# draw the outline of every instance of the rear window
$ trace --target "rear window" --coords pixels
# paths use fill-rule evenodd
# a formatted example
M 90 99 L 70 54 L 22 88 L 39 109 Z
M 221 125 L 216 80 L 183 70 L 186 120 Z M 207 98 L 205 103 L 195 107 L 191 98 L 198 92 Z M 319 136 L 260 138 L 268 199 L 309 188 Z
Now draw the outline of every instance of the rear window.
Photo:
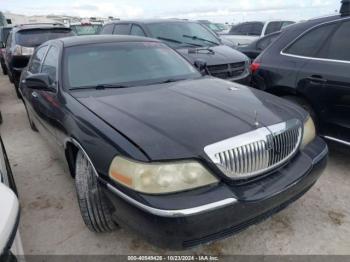
M 89 24 L 82 24 L 80 25 L 71 25 L 70 28 L 78 35 L 96 35 L 100 33 L 102 26 L 103 25 L 93 24 L 95 25 Z
M 34 47 L 38 46 L 47 41 L 50 40 L 58 38 L 66 37 L 75 35 L 73 31 L 71 29 L 67 28 L 54 28 L 52 29 L 33 29 L 18 31 L 16 35 L 16 41 L 18 45 L 29 47 Z

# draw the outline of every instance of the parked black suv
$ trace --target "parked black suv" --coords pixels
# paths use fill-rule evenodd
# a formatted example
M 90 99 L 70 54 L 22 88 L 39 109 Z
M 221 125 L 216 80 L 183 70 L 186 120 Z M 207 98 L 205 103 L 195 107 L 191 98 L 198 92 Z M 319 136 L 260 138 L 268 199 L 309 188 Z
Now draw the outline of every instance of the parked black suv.
M 223 44 L 216 34 L 198 22 L 193 21 L 170 19 L 160 19 L 156 20 L 120 21 L 114 21 L 105 25 L 100 34 L 109 34 L 128 35 L 145 36 L 158 39 L 164 42 L 175 49 L 185 57 L 193 64 L 200 59 L 205 62 L 207 66 L 207 73 L 215 77 L 237 82 L 244 84 L 249 84 L 251 80 L 249 67 L 250 63 L 248 57 L 241 53 Z
M 13 27 L 0 27 L 0 62 L 3 74 L 6 75 L 7 73 L 6 67 L 4 59 L 4 55 L 5 51 L 6 41 L 9 33 L 12 28 Z
M 73 31 L 61 24 L 27 24 L 13 27 L 7 39 L 5 52 L 4 56 L 8 74 L 10 81 L 14 83 L 16 90 L 17 96 L 20 97 L 20 93 L 18 91 L 18 86 L 21 72 L 24 67 L 26 67 L 30 57 L 33 53 L 35 48 L 45 42 L 52 39 L 64 37 L 71 36 L 75 35 Z
M 310 112 L 317 124 L 319 133 L 328 139 L 350 145 L 350 47 L 350 13 L 347 9 L 348 1 L 343 1 L 342 14 L 315 19 L 290 26 L 284 30 L 279 38 L 256 59 L 252 65 L 254 86 L 280 96 L 284 97 L 301 105 Z

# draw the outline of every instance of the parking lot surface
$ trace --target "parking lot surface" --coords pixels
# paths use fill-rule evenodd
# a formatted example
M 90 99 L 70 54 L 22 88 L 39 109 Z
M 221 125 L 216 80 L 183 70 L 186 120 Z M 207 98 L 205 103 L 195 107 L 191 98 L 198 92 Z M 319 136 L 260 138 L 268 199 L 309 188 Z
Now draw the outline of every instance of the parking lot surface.
M 252 254 L 350 254 L 350 149 L 337 145 L 331 145 L 329 164 L 325 172 L 318 182 L 307 194 L 286 209 L 265 221 L 229 238 L 185 251 L 177 252 L 159 249 L 150 245 L 136 235 L 124 229 L 120 229 L 112 233 L 104 234 L 96 234 L 91 232 L 86 228 L 80 215 L 75 193 L 74 182 L 62 164 L 38 133 L 31 131 L 22 101 L 16 98 L 15 92 L 7 77 L 0 74 L 0 107 L 4 121 L 0 129 L 12 168 L 20 195 L 21 211 L 20 228 L 25 254 L 170 254 L 205 254 L 209 255 Z

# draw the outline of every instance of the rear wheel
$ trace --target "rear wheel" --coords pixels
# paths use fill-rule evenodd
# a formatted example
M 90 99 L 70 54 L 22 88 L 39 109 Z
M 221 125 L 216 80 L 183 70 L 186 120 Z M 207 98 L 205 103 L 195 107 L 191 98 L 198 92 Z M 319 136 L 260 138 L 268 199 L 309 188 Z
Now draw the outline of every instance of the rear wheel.
M 99 185 L 93 168 L 91 164 L 83 152 L 80 149 L 77 154 L 75 168 L 75 183 L 80 211 L 83 219 L 86 225 L 91 231 L 96 232 L 107 232 L 115 230 L 117 227 L 116 223 L 112 219 L 111 208 L 109 203 L 106 197 L 103 193 Z

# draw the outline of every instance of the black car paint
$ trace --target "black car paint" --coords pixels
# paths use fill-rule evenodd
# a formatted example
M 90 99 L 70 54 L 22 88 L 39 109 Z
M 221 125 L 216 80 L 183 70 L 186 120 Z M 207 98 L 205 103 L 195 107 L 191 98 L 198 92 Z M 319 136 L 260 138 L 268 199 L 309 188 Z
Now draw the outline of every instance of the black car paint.
M 316 114 L 318 123 L 318 128 L 321 135 L 325 136 L 329 136 L 339 139 L 350 145 L 350 79 L 349 75 L 350 63 L 346 62 L 307 58 L 308 57 L 286 56 L 281 53 L 284 49 L 300 36 L 316 26 L 332 22 L 339 23 L 350 20 L 348 16 L 332 16 L 328 17 L 310 20 L 305 22 L 290 26 L 283 31 L 278 39 L 267 48 L 254 62 L 260 64 L 259 70 L 253 74 L 253 82 L 255 87 L 280 96 L 296 96 L 305 99 L 312 107 Z
M 193 64 L 198 59 L 202 60 L 206 62 L 208 66 L 220 65 L 243 62 L 247 62 L 248 64 L 249 59 L 242 53 L 236 50 L 229 46 L 222 44 L 220 39 L 213 31 L 202 25 L 207 31 L 215 37 L 220 44 L 215 46 L 208 45 L 208 47 L 183 47 L 179 46 L 176 50 Z M 133 24 L 141 27 L 146 37 L 154 38 L 154 37 L 148 27 L 148 24 L 157 23 L 167 22 L 169 23 L 173 22 L 178 23 L 182 20 L 160 19 L 151 20 L 119 21 L 109 23 L 104 26 L 110 25 L 123 24 L 129 25 L 129 33 Z M 243 84 L 250 85 L 251 75 L 248 69 L 242 76 L 236 78 L 234 81 Z M 181 21 L 187 23 L 199 23 L 192 21 Z M 103 34 L 103 28 L 100 34 Z M 166 43 L 168 41 L 163 41 Z
M 258 121 L 263 125 L 269 125 L 293 118 L 297 118 L 303 121 L 307 118 L 307 113 L 299 107 L 263 92 L 233 83 L 209 77 L 196 80 L 190 80 L 151 86 L 118 89 L 69 91 L 65 90 L 61 65 L 59 66 L 57 77 L 57 93 L 30 89 L 21 81 L 21 90 L 27 110 L 40 132 L 59 153 L 66 160 L 72 147 L 77 144 L 86 152 L 98 173 L 100 184 L 115 207 L 114 217 L 117 222 L 140 232 L 140 225 L 150 225 L 149 230 L 143 227 L 141 234 L 156 244 L 174 248 L 185 248 L 184 241 L 204 236 L 251 219 L 278 206 L 312 185 L 320 174 L 316 169 L 323 169 L 326 161 L 327 147 L 321 139 L 317 139 L 284 166 L 267 176 L 241 184 L 228 180 L 206 156 L 203 151 L 204 145 L 256 129 L 254 125 L 255 109 L 258 113 Z M 125 157 L 144 162 L 158 162 L 185 159 L 195 159 L 204 165 L 221 180 L 218 186 L 210 186 L 185 192 L 160 196 L 137 193 L 112 181 L 108 176 L 109 165 L 117 154 Z M 146 213 L 108 190 L 107 183 L 129 197 L 143 204 L 154 208 L 175 209 L 189 208 L 205 204 L 228 197 L 236 197 L 243 215 L 237 216 L 235 207 L 231 206 L 197 216 L 180 218 L 163 218 Z M 92 38 L 82 37 L 51 41 L 46 44 L 56 46 L 61 52 L 70 45 L 88 44 L 97 41 L 157 41 L 144 38 L 118 37 L 109 37 Z M 31 73 L 25 70 L 22 75 L 23 81 Z M 196 220 L 198 225 L 192 228 Z M 210 241 L 204 239 L 198 243 Z

